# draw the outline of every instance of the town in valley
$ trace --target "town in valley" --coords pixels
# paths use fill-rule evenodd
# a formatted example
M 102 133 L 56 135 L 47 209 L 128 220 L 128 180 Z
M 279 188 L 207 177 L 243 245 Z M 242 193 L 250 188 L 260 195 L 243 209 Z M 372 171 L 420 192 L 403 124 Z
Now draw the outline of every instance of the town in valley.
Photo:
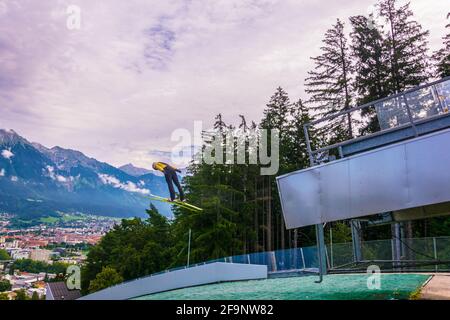
M 68 266 L 73 265 L 82 266 L 90 247 L 96 244 L 108 230 L 121 221 L 117 218 L 103 217 L 78 213 L 67 214 L 62 212 L 57 216 L 46 217 L 32 223 L 20 220 L 13 215 L 6 213 L 0 213 L 0 299 L 11 300 L 29 299 L 42 300 L 46 299 L 49 284 L 65 281 L 65 273 Z

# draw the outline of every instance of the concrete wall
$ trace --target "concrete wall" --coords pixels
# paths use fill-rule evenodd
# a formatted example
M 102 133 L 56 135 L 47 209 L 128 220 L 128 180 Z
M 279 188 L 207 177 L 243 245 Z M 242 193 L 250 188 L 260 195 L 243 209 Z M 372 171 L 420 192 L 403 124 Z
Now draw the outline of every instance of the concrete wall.
M 142 278 L 114 286 L 80 298 L 79 300 L 123 300 L 145 295 L 181 288 L 218 282 L 227 281 L 247 280 L 258 279 L 267 279 L 267 266 L 263 265 L 242 264 L 238 264 L 217 262 L 208 264 Z

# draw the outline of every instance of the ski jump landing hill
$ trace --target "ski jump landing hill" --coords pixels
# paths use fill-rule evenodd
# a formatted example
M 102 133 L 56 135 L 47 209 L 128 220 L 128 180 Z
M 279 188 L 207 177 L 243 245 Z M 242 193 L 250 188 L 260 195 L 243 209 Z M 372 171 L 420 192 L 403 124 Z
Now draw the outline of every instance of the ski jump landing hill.
M 305 125 L 305 132 L 311 167 L 277 177 L 277 182 L 287 229 L 316 225 L 321 272 L 326 273 L 323 233 L 323 224 L 332 221 L 351 219 L 379 214 L 387 214 L 392 222 L 403 221 L 450 214 L 450 77 L 425 85 L 358 107 L 344 111 Z M 328 121 L 348 119 L 348 113 L 357 118 L 356 113 L 365 108 L 376 110 L 376 120 L 379 124 L 380 131 L 369 135 L 352 139 L 316 150 L 312 150 L 308 130 L 311 125 L 320 126 Z M 338 156 L 328 156 L 333 149 Z
M 78 300 L 125 300 L 160 292 L 189 287 L 219 282 L 266 279 L 268 274 L 267 271 L 267 266 L 263 265 L 239 264 L 216 262 L 183 269 L 148 276 L 119 284 L 82 297 Z

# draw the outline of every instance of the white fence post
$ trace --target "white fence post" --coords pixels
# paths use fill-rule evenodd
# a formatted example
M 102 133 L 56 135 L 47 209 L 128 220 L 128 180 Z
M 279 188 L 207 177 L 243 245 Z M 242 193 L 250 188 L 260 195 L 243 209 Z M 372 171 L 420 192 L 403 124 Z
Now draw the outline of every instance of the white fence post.
M 303 248 L 300 248 L 301 252 L 302 261 L 303 265 L 303 269 L 306 269 L 305 261 L 304 256 Z
M 434 253 L 434 257 L 437 261 L 437 250 L 436 237 L 433 237 L 433 243 Z M 436 273 L 438 270 L 438 266 L 436 263 L 435 268 Z
M 275 253 L 276 252 L 272 251 L 271 250 L 270 255 L 273 267 L 273 270 L 271 271 L 277 271 L 277 266 Z

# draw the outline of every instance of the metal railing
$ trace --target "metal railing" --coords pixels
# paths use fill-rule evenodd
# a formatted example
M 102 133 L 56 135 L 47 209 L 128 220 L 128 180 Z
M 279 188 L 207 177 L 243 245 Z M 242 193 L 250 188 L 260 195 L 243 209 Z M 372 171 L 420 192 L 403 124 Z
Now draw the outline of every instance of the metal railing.
M 362 242 L 362 258 L 372 264 L 388 265 L 392 270 L 403 271 L 450 272 L 450 237 L 433 237 L 431 238 L 421 238 L 405 239 L 414 255 L 407 257 L 403 257 L 402 260 L 395 261 L 394 244 L 395 239 L 367 241 Z M 217 262 L 236 263 L 267 265 L 269 273 L 280 273 L 290 271 L 294 272 L 313 273 L 317 273 L 319 266 L 318 252 L 316 246 L 311 246 L 264 252 L 260 252 L 226 257 L 207 261 L 187 266 L 182 266 L 165 270 L 123 282 L 112 287 L 141 280 L 141 279 L 175 271 Z M 351 241 L 344 243 L 329 243 L 326 247 L 326 254 L 328 269 L 338 271 L 340 267 L 344 272 L 351 272 L 351 270 L 342 268 L 355 262 L 355 258 L 353 254 L 353 245 Z M 398 267 L 399 262 L 413 262 L 413 267 Z M 435 257 L 435 264 L 430 260 Z M 444 261 L 444 263 L 437 263 L 440 261 Z M 424 265 L 420 264 L 424 261 Z
M 450 77 L 446 77 L 437 81 L 415 87 L 411 89 L 356 107 L 326 116 L 322 118 L 308 123 L 304 125 L 304 133 L 311 166 L 317 163 L 315 157 L 321 153 L 328 152 L 333 149 L 338 149 L 350 143 L 354 143 L 358 139 L 364 139 L 369 136 L 372 136 L 409 127 L 413 129 L 415 136 L 419 135 L 416 125 L 421 122 L 433 118 L 445 115 L 448 115 L 450 107 Z M 312 150 L 309 128 L 338 118 L 347 119 L 353 119 L 349 115 L 356 112 L 360 112 L 357 116 L 353 118 L 357 123 L 352 128 L 352 132 L 347 132 L 351 138 L 344 141 L 339 142 Z M 365 120 L 366 121 L 376 120 L 378 121 L 378 131 L 364 134 L 360 132 Z M 360 111 L 370 108 L 376 112 L 376 119 L 373 114 L 362 115 Z M 358 129 L 359 132 L 353 132 Z
M 194 264 L 187 266 L 182 266 L 165 270 L 125 282 L 133 282 L 148 277 L 207 264 L 218 262 L 252 264 L 267 265 L 269 273 L 273 273 L 291 271 L 308 272 L 312 269 L 318 269 L 319 265 L 317 246 L 309 246 L 289 249 L 245 254 L 225 257 Z M 443 260 L 450 261 L 450 237 L 433 237 L 431 238 L 416 238 L 403 240 L 411 247 L 412 256 L 404 256 L 402 260 L 410 262 L 414 260 L 417 264 L 421 262 L 427 262 L 430 266 L 416 266 L 414 270 L 435 271 L 450 271 L 450 262 L 446 264 L 434 264 L 429 261 L 434 257 L 436 261 Z M 362 258 L 367 261 L 373 261 L 375 265 L 377 263 L 389 264 L 394 270 L 395 266 L 394 239 L 380 240 L 366 241 L 362 242 Z M 326 247 L 327 264 L 330 269 L 334 269 L 354 262 L 353 247 L 352 242 L 344 243 L 329 243 Z M 403 271 L 408 271 L 408 268 L 402 268 Z
M 446 272 L 450 271 L 450 237 L 428 237 L 424 238 L 420 238 L 402 239 L 401 243 L 402 249 L 402 253 L 399 260 L 396 257 L 395 239 L 363 241 L 361 247 L 362 262 L 383 266 L 384 269 L 389 269 L 399 271 L 413 271 Z M 329 262 L 330 268 L 337 270 L 342 269 L 356 262 L 353 253 L 352 243 L 327 244 L 327 250 L 330 255 Z

